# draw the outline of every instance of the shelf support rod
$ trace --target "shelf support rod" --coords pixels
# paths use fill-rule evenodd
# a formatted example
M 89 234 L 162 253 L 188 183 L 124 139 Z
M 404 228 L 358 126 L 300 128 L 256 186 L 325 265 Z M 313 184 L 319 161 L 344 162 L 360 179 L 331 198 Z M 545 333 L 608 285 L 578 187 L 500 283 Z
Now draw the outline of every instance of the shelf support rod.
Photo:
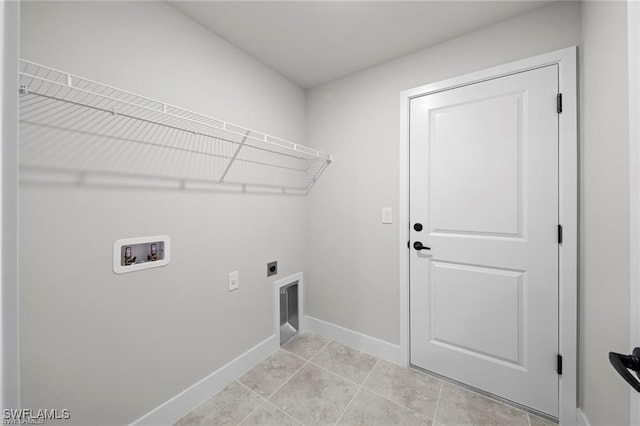
M 310 182 L 305 189 L 305 194 L 308 193 L 328 166 L 331 162 L 331 160 L 325 160 L 320 168 L 317 173 L 313 177 Z
M 225 178 L 229 171 L 232 165 L 236 159 L 240 151 L 245 144 L 250 132 L 248 131 L 247 131 L 235 152 L 233 156 L 228 164 L 219 181 L 219 183 L 223 183 Z

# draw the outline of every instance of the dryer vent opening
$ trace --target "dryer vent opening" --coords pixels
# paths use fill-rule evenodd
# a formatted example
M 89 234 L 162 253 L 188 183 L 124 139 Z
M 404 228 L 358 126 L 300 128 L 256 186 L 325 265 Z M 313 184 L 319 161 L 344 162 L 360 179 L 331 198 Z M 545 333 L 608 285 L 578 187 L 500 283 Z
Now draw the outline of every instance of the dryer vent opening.
M 296 281 L 280 289 L 280 300 L 279 304 L 280 308 L 280 344 L 283 345 L 294 337 L 297 333 L 299 329 L 299 314 L 298 291 L 298 282 Z

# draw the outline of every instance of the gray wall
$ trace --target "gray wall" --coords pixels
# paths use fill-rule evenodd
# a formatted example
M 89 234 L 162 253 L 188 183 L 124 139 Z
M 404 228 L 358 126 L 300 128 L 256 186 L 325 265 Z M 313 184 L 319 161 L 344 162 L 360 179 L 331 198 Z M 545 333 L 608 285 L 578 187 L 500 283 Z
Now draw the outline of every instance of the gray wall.
M 311 90 L 308 95 L 307 111 L 309 144 L 333 153 L 336 159 L 309 196 L 309 224 L 307 275 L 307 313 L 312 316 L 399 345 L 398 240 L 397 216 L 399 201 L 399 94 L 403 90 L 580 43 L 580 4 L 572 2 L 562 2 L 437 45 L 429 49 L 393 61 Z M 381 207 L 393 206 L 395 223 L 391 225 L 381 225 Z
M 612 370 L 607 358 L 608 350 L 626 353 L 629 347 L 629 177 L 627 41 L 627 19 L 625 2 L 590 2 L 583 2 L 582 13 L 583 46 L 581 52 L 581 155 L 580 228 L 581 232 L 580 253 L 580 371 L 580 405 L 593 425 L 629 424 L 629 386 Z
M 397 252 L 399 92 L 409 88 L 572 45 L 581 45 L 581 187 L 580 404 L 593 424 L 623 424 L 628 422 L 628 391 L 606 363 L 606 351 L 628 349 L 628 194 L 625 50 L 626 18 L 623 4 L 584 2 L 560 2 L 308 91 L 307 95 L 288 81 L 161 3 L 23 3 L 22 57 L 53 66 L 305 144 L 326 150 L 337 158 L 307 198 L 206 192 L 78 187 L 27 184 L 21 185 L 21 292 L 22 394 L 24 407 L 69 407 L 76 423 L 121 423 L 131 421 L 271 335 L 271 282 L 263 275 L 266 261 L 280 259 L 281 276 L 306 268 L 307 314 L 398 345 L 399 339 L 398 260 Z M 168 233 L 175 245 L 170 266 L 117 277 L 111 271 L 111 244 L 118 238 Z M 239 268 L 242 288 L 233 294 L 226 291 L 226 273 Z M 381 207 L 393 206 L 395 224 L 381 225 Z M 52 244 L 55 249 L 37 256 Z
M 22 401 L 25 408 L 68 408 L 75 424 L 123 424 L 134 420 L 272 335 L 272 279 L 266 279 L 266 262 L 278 259 L 281 277 L 304 269 L 304 198 L 277 195 L 182 191 L 156 188 L 143 189 L 23 183 L 20 188 L 21 323 Z M 22 3 L 21 57 L 304 144 L 304 92 L 265 66 L 221 40 L 163 2 L 98 2 Z M 172 261 L 167 267 L 119 275 L 112 273 L 112 244 L 118 238 L 165 234 L 172 236 Z M 240 290 L 227 292 L 227 272 L 240 270 Z

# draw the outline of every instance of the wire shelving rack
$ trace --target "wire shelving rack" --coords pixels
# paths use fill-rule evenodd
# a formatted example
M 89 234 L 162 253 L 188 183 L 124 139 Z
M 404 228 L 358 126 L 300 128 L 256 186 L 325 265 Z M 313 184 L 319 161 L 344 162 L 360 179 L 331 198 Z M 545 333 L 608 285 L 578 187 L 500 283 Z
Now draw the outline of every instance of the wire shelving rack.
M 60 170 L 81 173 L 104 173 L 134 177 L 148 177 L 230 185 L 268 187 L 307 193 L 332 160 L 332 155 L 314 149 L 197 113 L 25 60 L 20 60 L 20 166 L 27 169 Z

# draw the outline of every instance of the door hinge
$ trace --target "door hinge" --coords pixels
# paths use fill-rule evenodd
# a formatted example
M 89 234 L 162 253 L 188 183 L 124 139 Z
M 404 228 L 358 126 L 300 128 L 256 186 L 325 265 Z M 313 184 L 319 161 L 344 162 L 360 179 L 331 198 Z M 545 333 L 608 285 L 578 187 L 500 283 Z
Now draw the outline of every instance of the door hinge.
M 559 93 L 557 95 L 557 113 L 562 113 L 563 108 L 562 101 L 562 95 L 563 94 Z
M 562 355 L 558 354 L 557 357 L 557 373 L 558 375 L 562 375 L 562 366 L 563 360 Z
M 558 224 L 558 244 L 562 244 L 563 242 L 563 229 L 562 225 Z

